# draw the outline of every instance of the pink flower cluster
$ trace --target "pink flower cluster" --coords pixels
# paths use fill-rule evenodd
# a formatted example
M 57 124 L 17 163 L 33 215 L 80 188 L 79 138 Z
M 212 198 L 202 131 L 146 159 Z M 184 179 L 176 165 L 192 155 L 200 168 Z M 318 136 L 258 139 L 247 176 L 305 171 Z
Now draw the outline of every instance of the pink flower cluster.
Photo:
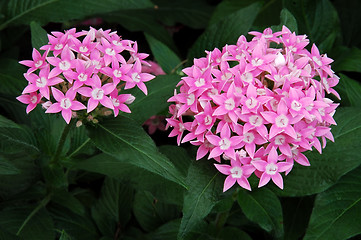
M 138 52 L 137 42 L 122 39 L 117 33 L 106 30 L 90 28 L 90 30 L 78 32 L 74 28 L 63 32 L 52 32 L 52 35 L 48 35 L 49 41 L 48 45 L 42 46 L 43 54 L 33 48 L 32 60 L 21 61 L 20 63 L 30 68 L 23 76 L 28 80 L 28 84 L 17 99 L 21 102 L 28 105 L 26 111 L 28 113 L 41 103 L 48 113 L 61 113 L 65 121 L 69 123 L 72 116 L 82 116 L 92 119 L 100 115 L 107 115 L 111 109 L 116 117 L 120 111 L 131 113 L 127 105 L 134 101 L 134 97 L 129 94 L 121 94 L 121 89 L 129 89 L 136 86 L 147 95 L 147 89 L 144 83 L 154 78 L 151 74 L 142 72 L 142 65 L 148 65 L 144 59 L 149 55 Z
M 335 124 L 333 116 L 338 105 L 325 96 L 331 93 L 340 98 L 333 88 L 339 80 L 329 65 L 333 60 L 319 53 L 317 46 L 313 45 L 310 52 L 305 48 L 309 41 L 305 35 L 297 35 L 284 26 L 281 31 L 273 33 L 271 29 L 265 29 L 263 33 L 257 32 L 250 32 L 254 37 L 249 43 L 244 36 L 240 36 L 236 45 L 226 45 L 220 50 L 216 48 L 208 53 L 206 57 L 194 59 L 194 65 L 183 70 L 186 75 L 178 84 L 180 93 L 176 93 L 168 101 L 176 103 L 170 106 L 171 117 L 167 119 L 167 124 L 173 128 L 169 136 L 177 136 L 177 144 L 188 142 L 198 147 L 197 160 L 207 155 L 220 163 L 214 165 L 221 173 L 226 175 L 223 192 L 227 190 L 237 182 L 243 188 L 251 190 L 248 178 L 254 173 L 259 179 L 259 187 L 266 185 L 271 179 L 279 188 L 283 189 L 282 172 L 289 173 L 295 162 L 305 166 L 311 165 L 303 152 L 316 148 L 320 153 L 326 144 L 326 138 L 333 141 L 330 125 Z

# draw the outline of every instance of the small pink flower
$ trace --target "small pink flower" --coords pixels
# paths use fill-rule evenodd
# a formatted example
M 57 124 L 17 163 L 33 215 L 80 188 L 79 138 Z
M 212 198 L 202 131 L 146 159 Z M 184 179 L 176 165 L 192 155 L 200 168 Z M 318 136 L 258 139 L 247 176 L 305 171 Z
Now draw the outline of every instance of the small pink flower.
M 57 102 L 51 105 L 46 111 L 46 113 L 54 113 L 61 112 L 62 115 L 65 121 L 69 124 L 73 111 L 81 110 L 86 108 L 83 104 L 78 101 L 74 100 L 76 93 L 73 89 L 69 89 L 66 93 L 65 95 L 59 90 L 55 88 L 52 88 L 52 92 L 54 97 Z
M 252 165 L 258 170 L 264 173 L 262 173 L 258 187 L 261 187 L 265 185 L 272 179 L 272 180 L 279 188 L 283 189 L 283 180 L 281 175 L 280 172 L 284 172 L 292 168 L 293 164 L 292 164 L 288 162 L 278 162 L 279 157 L 275 148 L 272 148 L 269 153 L 267 157 L 267 161 L 263 160 L 251 161 Z
M 19 95 L 16 99 L 21 102 L 25 104 L 29 104 L 28 105 L 26 109 L 26 113 L 28 114 L 31 111 L 41 102 L 42 96 L 40 93 L 32 92 L 29 94 L 24 94 L 20 96 Z

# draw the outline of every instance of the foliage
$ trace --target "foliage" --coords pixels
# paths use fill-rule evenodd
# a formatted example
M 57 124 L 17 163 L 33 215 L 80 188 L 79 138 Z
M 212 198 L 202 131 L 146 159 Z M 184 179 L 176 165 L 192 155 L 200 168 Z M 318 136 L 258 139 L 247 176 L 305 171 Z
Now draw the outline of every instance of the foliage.
M 359 152 L 361 135 L 361 30 L 359 26 L 361 3 L 355 0 L 292 0 L 239 1 L 235 0 L 127 0 L 81 1 L 59 0 L 8 0 L 0 3 L 0 239 L 60 239 L 64 240 L 119 239 L 291 239 L 358 239 L 361 235 L 361 193 L 360 189 L 361 159 Z M 306 167 L 298 165 L 284 180 L 284 189 L 280 190 L 271 184 L 257 190 L 257 178 L 249 178 L 253 192 L 235 186 L 223 194 L 221 185 L 225 177 L 218 173 L 206 157 L 196 161 L 196 148 L 188 144 L 177 146 L 176 140 L 168 137 L 170 130 L 163 132 L 159 131 L 149 136 L 143 123 L 153 115 L 167 115 L 169 105 L 168 101 L 184 73 L 180 70 L 193 64 L 193 58 L 206 56 L 205 52 L 229 44 L 235 44 L 241 34 L 249 38 L 248 31 L 263 31 L 267 26 L 278 32 L 284 25 L 298 34 L 306 34 L 311 42 L 307 47 L 310 51 L 313 42 L 318 45 L 321 52 L 333 59 L 332 68 L 341 79 L 335 89 L 341 97 L 335 116 L 336 125 L 331 128 L 336 142 L 329 142 L 321 155 L 314 149 L 306 154 L 312 166 Z M 89 26 L 115 30 L 126 39 L 137 40 L 139 51 L 151 53 L 148 58 L 157 62 L 166 73 L 146 83 L 149 95 L 145 95 L 138 89 L 124 90 L 137 98 L 129 107 L 132 113 L 120 113 L 118 117 L 108 116 L 99 119 L 99 123 L 89 121 L 78 127 L 72 122 L 66 124 L 59 114 L 46 114 L 39 106 L 27 115 L 25 106 L 16 100 L 26 85 L 23 74 L 27 71 L 18 61 L 31 59 L 32 47 L 38 49 L 48 43 L 47 34 L 75 27 L 79 30 L 89 30 Z

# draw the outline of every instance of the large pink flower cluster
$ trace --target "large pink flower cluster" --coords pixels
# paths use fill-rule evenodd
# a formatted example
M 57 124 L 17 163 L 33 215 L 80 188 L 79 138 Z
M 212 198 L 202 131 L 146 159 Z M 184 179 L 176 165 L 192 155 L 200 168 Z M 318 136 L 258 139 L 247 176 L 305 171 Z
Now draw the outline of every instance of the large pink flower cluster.
M 42 104 L 47 113 L 61 113 L 65 121 L 69 123 L 72 116 L 77 115 L 76 111 L 82 110 L 82 115 L 90 119 L 103 114 L 112 110 L 115 116 L 119 115 L 119 111 L 130 112 L 128 106 L 134 99 L 133 95 L 120 93 L 122 89 L 129 89 L 136 86 L 147 95 L 147 89 L 144 83 L 154 78 L 151 74 L 142 72 L 142 65 L 148 65 L 144 59 L 149 55 L 138 52 L 137 42 L 122 39 L 117 33 L 106 30 L 90 28 L 90 30 L 78 32 L 74 28 L 63 32 L 52 32 L 52 35 L 48 35 L 49 43 L 39 49 L 44 50 L 43 54 L 33 48 L 32 60 L 21 61 L 20 63 L 30 68 L 24 75 L 28 82 L 20 97 L 16 98 L 21 102 L 27 104 L 27 113 L 33 110 L 38 104 Z
M 333 88 L 338 82 L 338 78 L 331 69 L 330 64 L 333 60 L 319 53 L 317 46 L 313 45 L 310 52 L 305 48 L 309 41 L 305 35 L 297 35 L 284 26 L 281 31 L 273 33 L 269 28 L 262 32 L 250 32 L 254 37 L 249 43 L 244 36 L 239 37 L 236 45 L 226 45 L 220 50 L 216 48 L 208 53 L 206 57 L 194 59 L 194 65 L 182 71 L 187 75 L 178 83 L 180 93 L 176 93 L 168 101 L 176 103 L 170 106 L 171 117 L 167 119 L 168 126 L 174 127 L 169 136 L 177 136 L 178 144 L 190 141 L 191 144 L 198 146 L 197 160 L 207 155 L 220 163 L 214 166 L 223 174 L 228 175 L 225 180 L 223 192 L 227 190 L 237 182 L 243 188 L 251 190 L 248 178 L 254 173 L 259 179 L 259 188 L 272 181 L 283 190 L 282 172 L 289 173 L 295 162 L 305 166 L 311 165 L 303 152 L 316 148 L 320 153 L 326 144 L 326 138 L 333 141 L 333 137 L 330 131 L 330 125 L 335 124 L 333 116 L 338 105 L 325 96 L 331 93 L 340 98 Z

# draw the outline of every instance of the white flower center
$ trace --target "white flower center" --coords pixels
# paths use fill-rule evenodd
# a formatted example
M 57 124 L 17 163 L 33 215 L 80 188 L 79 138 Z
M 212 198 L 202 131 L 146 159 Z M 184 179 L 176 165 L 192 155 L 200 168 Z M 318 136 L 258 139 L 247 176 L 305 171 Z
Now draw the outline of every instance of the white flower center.
M 241 80 L 248 83 L 252 82 L 253 78 L 253 77 L 252 73 L 248 72 L 245 73 L 241 75 Z
M 84 53 L 88 51 L 88 48 L 85 46 L 81 46 L 79 49 L 80 52 Z
M 273 163 L 269 163 L 266 167 L 266 173 L 270 175 L 272 175 L 276 174 L 278 169 L 277 165 Z
M 245 150 L 241 149 L 241 150 L 236 151 L 236 155 L 237 155 L 241 158 L 245 158 L 247 156 L 247 152 Z
M 207 115 L 204 119 L 204 124 L 206 125 L 210 125 L 211 124 L 213 119 L 212 118 L 210 115 Z
M 255 58 L 256 59 L 252 59 L 252 65 L 258 67 L 256 66 L 261 66 L 263 63 L 264 62 L 263 59 Z
M 249 123 L 254 126 L 257 127 L 261 126 L 263 122 L 263 120 L 260 116 L 256 115 L 253 115 L 249 117 Z
M 325 109 L 323 108 L 319 108 L 318 111 L 319 112 L 321 116 L 325 116 Z
M 133 81 L 137 83 L 140 82 L 141 78 L 139 74 L 137 73 L 133 73 L 132 76 Z
M 219 146 L 221 150 L 227 150 L 231 145 L 231 143 L 229 139 L 225 138 L 221 139 L 219 142 Z
M 37 68 L 40 67 L 43 63 L 43 61 L 42 60 L 38 60 L 35 64 L 36 69 Z
M 116 70 L 113 71 L 113 75 L 118 78 L 120 78 L 122 76 L 122 72 L 116 69 Z
M 322 62 L 318 57 L 314 56 L 312 58 L 315 63 L 319 66 L 322 66 Z
M 279 115 L 277 118 L 276 116 L 275 122 L 276 126 L 280 128 L 284 128 L 288 126 L 289 119 L 288 121 L 288 118 L 284 115 L 283 114 Z
M 64 60 L 63 62 L 62 60 L 59 64 L 59 68 L 63 71 L 65 71 L 69 69 L 71 65 L 70 64 L 68 61 Z
M 204 86 L 205 84 L 205 79 L 203 78 L 198 79 L 195 83 L 195 86 L 198 87 Z
M 291 104 L 291 108 L 296 111 L 300 111 L 302 107 L 302 104 L 299 102 L 295 100 L 293 100 Z
M 266 90 L 262 88 L 258 88 L 257 91 L 256 89 L 257 95 L 261 96 L 265 96 L 266 94 Z
M 112 44 L 113 44 L 117 46 L 121 46 L 122 44 L 120 41 L 114 40 L 113 39 Z
M 187 105 L 189 105 L 189 106 L 193 104 L 195 101 L 195 95 L 192 93 L 188 95 L 187 100 Z
M 278 108 L 279 101 L 278 101 L 275 99 L 271 99 L 270 104 L 273 111 L 277 111 L 277 106 Z
M 59 44 L 56 44 L 54 48 L 55 50 L 59 50 L 63 48 L 63 44 L 57 43 Z
M 103 99 L 104 95 L 104 91 L 103 90 L 99 88 L 95 88 L 91 93 L 91 94 L 93 98 L 93 99 L 98 100 L 99 100 Z
M 88 77 L 87 74 L 81 73 L 78 75 L 78 80 L 82 82 L 86 81 Z
M 241 168 L 237 166 L 232 168 L 231 167 L 230 173 L 231 171 L 231 176 L 234 178 L 241 178 L 242 176 L 242 172 L 243 174 L 242 168 Z
M 281 135 L 277 135 L 275 138 L 275 144 L 279 146 L 284 144 L 286 139 L 285 136 Z
M 63 98 L 60 102 L 60 104 L 61 108 L 66 109 L 70 108 L 72 104 L 69 98 Z
M 114 56 L 115 54 L 115 53 L 114 49 L 108 48 L 106 48 L 105 52 L 107 55 Z
M 120 104 L 119 100 L 117 98 L 113 98 L 111 99 L 114 107 L 118 107 Z
M 243 141 L 247 143 L 252 143 L 254 141 L 255 137 L 253 133 L 249 132 L 248 132 L 244 134 L 244 138 Z
M 250 109 L 252 109 L 256 107 L 258 103 L 258 101 L 252 97 L 248 99 L 247 99 L 245 103 L 246 103 L 246 106 Z
M 33 104 L 35 104 L 37 102 L 38 98 L 36 95 L 34 95 L 30 98 L 30 102 Z
M 38 88 L 42 88 L 46 86 L 47 84 L 47 79 L 44 77 L 40 77 L 42 78 L 38 78 L 36 81 L 36 85 Z
M 226 100 L 225 103 L 225 108 L 230 111 L 231 109 L 232 111 L 235 107 L 235 103 L 233 98 L 230 98 Z

